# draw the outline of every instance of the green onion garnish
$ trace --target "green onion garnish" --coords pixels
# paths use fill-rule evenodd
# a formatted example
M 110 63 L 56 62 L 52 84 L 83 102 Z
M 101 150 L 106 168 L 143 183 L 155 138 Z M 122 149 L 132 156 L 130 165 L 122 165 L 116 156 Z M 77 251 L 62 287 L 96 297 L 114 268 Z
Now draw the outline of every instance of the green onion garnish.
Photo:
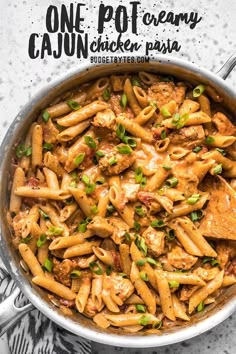
M 131 148 L 135 148 L 137 145 L 137 143 L 135 139 L 131 137 L 127 136 L 124 136 L 122 140 L 124 143 L 128 144 Z
M 185 124 L 189 118 L 189 114 L 187 113 L 186 113 L 181 116 L 177 113 L 173 116 L 172 120 L 172 124 L 178 129 L 183 128 Z
M 116 164 L 117 162 L 117 160 L 115 156 L 112 156 L 108 161 L 109 165 L 111 165 L 111 166 Z
M 47 123 L 50 117 L 50 116 L 49 112 L 45 111 L 44 111 L 42 115 L 43 120 L 46 124 Z
M 109 100 L 111 96 L 110 92 L 108 88 L 106 88 L 103 92 L 102 96 L 105 101 L 109 101 Z
M 25 155 L 28 157 L 32 155 L 32 147 L 28 147 L 26 150 Z
M 22 156 L 26 156 L 29 157 L 32 153 L 32 147 L 26 147 L 25 145 L 21 144 L 17 146 L 16 151 L 16 156 L 19 158 L 24 157 Z
M 137 233 L 138 232 L 139 232 L 141 228 L 141 225 L 136 221 L 134 221 L 134 223 L 133 227 Z
M 44 143 L 43 145 L 43 149 L 48 150 L 48 151 L 52 149 L 53 148 L 53 144 L 49 143 Z
M 131 146 L 125 145 L 121 146 L 117 146 L 117 149 L 120 154 L 131 154 L 133 150 L 129 147 Z
M 193 91 L 193 97 L 196 98 L 202 95 L 202 94 L 205 90 L 205 86 L 203 84 L 199 84 L 201 85 L 196 86 Z
M 142 180 L 143 176 L 143 172 L 141 167 L 139 167 L 135 169 L 135 179 L 136 183 L 140 183 Z
M 135 241 L 135 243 L 139 249 L 144 255 L 145 257 L 147 254 L 147 246 L 145 242 L 145 239 L 141 237 L 138 236 Z
M 209 263 L 213 266 L 220 266 L 220 262 L 215 258 L 211 257 L 204 257 L 202 262 L 204 263 L 202 264 Z
M 55 226 L 50 226 L 48 229 L 48 234 L 51 236 L 57 236 L 62 235 L 62 234 L 64 230 L 63 228 Z
M 145 265 L 146 261 L 147 260 L 141 259 L 137 261 L 136 260 L 136 265 L 141 266 Z
M 202 312 L 203 311 L 205 306 L 204 307 L 204 303 L 202 300 L 202 303 L 201 301 L 197 307 L 197 312 Z
M 206 144 L 212 144 L 215 140 L 213 137 L 209 136 L 207 136 L 207 138 L 205 140 Z
M 50 219 L 47 213 L 46 213 L 41 209 L 39 209 L 39 212 L 43 219 L 45 220 Z
M 96 150 L 96 155 L 99 157 L 104 157 L 105 155 L 102 151 L 98 150 L 97 152 Z
M 102 275 L 103 273 L 102 268 L 95 262 L 90 262 L 89 265 L 90 270 L 94 273 L 98 275 Z
M 178 288 L 179 287 L 179 283 L 176 281 L 169 281 L 169 287 L 172 288 Z
M 144 305 L 140 304 L 136 304 L 136 308 L 137 312 L 140 312 L 145 313 L 146 311 L 146 307 Z
M 112 267 L 110 264 L 106 269 L 106 274 L 109 276 L 112 272 Z
M 49 272 L 51 272 L 53 267 L 53 263 L 47 258 L 44 263 L 42 267 L 43 267 L 43 269 Z
M 187 199 L 187 203 L 191 205 L 194 205 L 195 204 L 200 200 L 201 196 L 200 194 L 193 194 L 192 196 Z
M 190 219 L 194 222 L 199 220 L 202 219 L 203 215 L 203 211 L 201 210 L 196 210 L 198 211 L 194 211 L 190 213 Z
M 121 124 L 119 123 L 116 130 L 116 136 L 121 140 L 123 140 L 126 130 L 125 132 L 125 127 Z
M 226 151 L 225 150 L 220 148 L 216 148 L 215 150 L 222 154 L 224 157 L 226 155 Z
M 131 80 L 131 82 L 132 86 L 136 86 L 141 87 L 141 85 L 137 78 L 133 77 Z
M 166 170 L 171 170 L 173 168 L 171 166 L 163 165 L 162 164 L 162 168 L 164 168 Z
M 131 237 L 129 233 L 126 232 L 124 235 L 127 242 L 130 242 L 131 241 Z
M 156 102 L 155 101 L 151 101 L 150 100 L 149 105 L 157 109 L 158 107 Z
M 80 105 L 77 101 L 72 100 L 68 100 L 67 103 L 67 104 L 72 110 L 76 110 L 80 109 L 81 106 Z
M 116 209 L 112 204 L 108 204 L 107 206 L 107 210 L 109 213 L 113 213 Z
M 163 220 L 155 220 L 151 222 L 151 226 L 154 228 L 161 228 L 165 226 L 165 224 Z
M 145 213 L 141 205 L 139 206 L 135 206 L 135 213 L 140 216 L 144 217 L 145 215 Z
M 81 164 L 83 161 L 85 157 L 85 153 L 81 153 L 77 155 L 74 160 L 74 164 L 77 166 Z
M 81 276 L 81 271 L 77 270 L 73 270 L 70 274 L 70 277 L 73 278 L 80 278 Z
M 175 238 L 175 233 L 173 229 L 171 229 L 167 232 L 166 237 L 167 241 L 173 241 Z
M 150 319 L 150 316 L 143 315 L 139 320 L 138 323 L 143 326 L 145 326 L 149 323 Z
M 95 141 L 94 140 L 91 136 L 85 136 L 84 139 L 86 144 L 92 149 L 96 149 L 97 146 Z
M 97 214 L 98 213 L 98 209 L 97 205 L 93 205 L 90 209 L 92 214 Z
M 142 270 L 139 274 L 141 279 L 146 282 L 149 281 L 148 275 L 144 272 Z
M 178 179 L 176 177 L 172 177 L 172 178 L 167 179 L 165 183 L 167 187 L 172 188 L 177 186 L 178 184 Z
M 39 248 L 43 245 L 44 245 L 47 240 L 47 238 L 46 234 L 41 234 L 38 240 L 37 241 L 37 247 Z
M 32 237 L 30 234 L 26 237 L 21 239 L 21 243 L 23 243 L 28 244 L 29 242 L 32 238 Z
M 153 258 L 147 257 L 146 260 L 150 265 L 156 266 L 160 267 L 161 266 L 160 263 L 156 262 Z
M 216 165 L 213 171 L 214 175 L 218 175 L 222 173 L 222 164 L 217 164 L 219 165 Z
M 127 96 L 124 92 L 121 97 L 120 104 L 123 110 L 124 111 L 126 107 L 128 102 Z
M 193 151 L 193 152 L 197 153 L 201 151 L 202 149 L 202 147 L 198 146 L 194 148 Z
M 161 114 L 165 117 L 166 117 L 166 118 L 171 116 L 171 114 L 167 108 L 166 107 L 162 107 L 160 110 Z
M 120 272 L 119 275 L 120 276 L 123 278 L 127 278 L 128 277 L 126 273 L 124 273 Z
M 162 140 L 166 138 L 167 134 L 166 136 L 166 131 L 164 128 L 161 132 L 161 136 L 160 134 Z

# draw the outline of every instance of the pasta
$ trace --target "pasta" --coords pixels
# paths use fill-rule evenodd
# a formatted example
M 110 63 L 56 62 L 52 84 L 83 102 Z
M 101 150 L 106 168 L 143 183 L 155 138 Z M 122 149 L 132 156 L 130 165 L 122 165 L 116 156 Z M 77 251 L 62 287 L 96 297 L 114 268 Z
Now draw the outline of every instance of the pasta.
M 128 333 L 143 331 L 154 334 L 170 327 L 190 322 L 195 314 L 217 300 L 226 287 L 236 284 L 236 230 L 235 226 L 236 206 L 235 180 L 236 176 L 236 128 L 219 104 L 219 96 L 208 88 L 196 98 L 196 91 L 191 94 L 191 84 L 153 73 L 141 72 L 100 78 L 63 95 L 42 111 L 36 121 L 32 123 L 26 135 L 16 148 L 16 156 L 13 162 L 14 173 L 10 184 L 9 213 L 9 223 L 12 233 L 12 241 L 32 276 L 32 282 L 46 291 L 49 300 L 61 303 L 61 309 L 66 315 L 78 313 L 91 318 L 100 328 L 117 327 Z

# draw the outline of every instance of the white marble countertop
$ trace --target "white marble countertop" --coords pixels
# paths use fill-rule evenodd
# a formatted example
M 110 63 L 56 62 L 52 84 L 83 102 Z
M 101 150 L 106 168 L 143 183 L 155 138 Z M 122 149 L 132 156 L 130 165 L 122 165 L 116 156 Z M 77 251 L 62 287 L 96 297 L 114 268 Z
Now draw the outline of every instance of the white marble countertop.
M 1 40 L 0 55 L 1 64 L 0 85 L 0 107 L 1 117 L 0 142 L 12 121 L 21 107 L 41 88 L 54 79 L 68 70 L 79 65 L 82 60 L 63 56 L 59 61 L 53 58 L 37 59 L 33 60 L 28 57 L 28 37 L 33 32 L 45 32 L 44 20 L 47 6 L 51 3 L 55 5 L 68 4 L 72 1 L 66 0 L 62 1 L 58 0 L 42 0 L 38 1 L 34 0 L 1 0 L 0 36 Z M 182 46 L 180 52 L 170 54 L 196 63 L 212 71 L 216 72 L 236 49 L 236 27 L 235 23 L 236 9 L 236 0 L 193 0 L 189 1 L 183 0 L 176 1 L 172 0 L 160 1 L 142 0 L 142 9 L 156 11 L 163 9 L 170 11 L 183 12 L 198 11 L 203 18 L 193 31 L 188 26 L 182 25 L 178 28 L 167 24 L 159 27 L 141 31 L 138 38 L 141 40 L 147 37 L 163 39 L 168 38 L 179 40 Z M 236 325 L 236 316 L 234 315 L 223 323 L 205 334 L 190 340 L 170 346 L 161 348 L 153 348 L 149 350 L 116 348 L 116 351 L 124 353 L 156 353 L 195 354 L 200 353 L 231 354 L 235 353 L 236 343 L 235 329 Z M 88 15 L 85 24 L 90 26 L 89 30 L 91 38 L 96 35 L 97 0 L 80 1 L 86 4 Z M 94 344 L 93 353 L 113 353 L 113 347 Z M 129 3 L 124 0 L 104 0 L 105 4 L 119 5 Z M 236 86 L 236 72 L 232 72 L 228 79 L 229 85 Z M 113 38 L 114 34 L 112 30 L 108 29 L 109 38 Z M 1 353 L 6 354 L 2 350 L 4 342 L 0 342 Z

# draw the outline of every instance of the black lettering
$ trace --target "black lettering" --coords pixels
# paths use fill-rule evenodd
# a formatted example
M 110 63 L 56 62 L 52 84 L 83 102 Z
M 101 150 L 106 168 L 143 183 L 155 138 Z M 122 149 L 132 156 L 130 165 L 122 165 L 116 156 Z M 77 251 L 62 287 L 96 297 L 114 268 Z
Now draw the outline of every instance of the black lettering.
M 41 55 L 41 59 L 44 59 L 45 53 L 46 51 L 48 56 L 52 55 L 52 50 L 51 45 L 50 38 L 48 34 L 49 33 L 44 33 L 42 41 Z
M 60 58 L 62 54 L 62 45 L 63 37 L 62 33 L 58 33 L 58 37 L 57 40 L 58 44 L 57 47 L 58 51 L 56 53 L 56 50 L 53 50 L 53 57 L 56 59 Z
M 39 35 L 35 33 L 32 33 L 30 36 L 29 40 L 28 53 L 28 54 L 31 59 L 36 59 L 39 55 L 39 50 L 35 50 L 35 41 L 37 37 L 38 39 Z
M 123 6 L 119 5 L 116 11 L 115 18 L 115 27 L 117 31 L 117 32 L 122 33 L 126 32 L 128 27 L 128 23 L 127 10 L 125 6 Z M 121 18 L 122 16 L 122 20 Z
M 69 56 L 73 56 L 75 52 L 75 33 L 70 34 L 66 33 L 64 35 L 64 50 L 66 55 Z
M 54 33 L 58 31 L 59 27 L 58 11 L 56 6 L 52 6 L 52 5 L 48 7 L 46 15 L 46 27 L 48 32 L 50 33 Z
M 81 23 L 84 22 L 84 18 L 82 17 L 81 16 L 81 7 L 86 5 L 81 3 L 80 3 L 78 4 L 77 5 L 76 11 L 75 24 L 75 28 L 76 32 L 80 33 L 84 33 L 84 30 L 81 29 Z
M 61 32 L 68 32 L 72 33 L 73 31 L 74 26 L 73 15 L 73 4 L 70 4 L 69 11 L 69 16 L 68 13 L 66 6 L 63 4 L 61 7 L 61 23 L 60 28 L 61 26 Z
M 138 11 L 138 5 L 140 5 L 140 2 L 134 1 L 129 3 L 132 5 L 132 33 L 137 34 L 137 22 L 138 14 L 137 9 Z
M 86 33 L 84 38 L 84 42 L 83 40 L 81 36 L 82 35 L 78 35 L 77 42 L 77 58 L 82 58 L 80 57 L 87 58 L 88 58 L 88 34 Z
M 113 13 L 113 9 L 112 6 L 105 6 L 104 4 L 100 4 L 99 8 L 98 25 L 98 32 L 99 34 L 103 33 L 104 25 L 105 22 L 109 22 L 112 18 Z

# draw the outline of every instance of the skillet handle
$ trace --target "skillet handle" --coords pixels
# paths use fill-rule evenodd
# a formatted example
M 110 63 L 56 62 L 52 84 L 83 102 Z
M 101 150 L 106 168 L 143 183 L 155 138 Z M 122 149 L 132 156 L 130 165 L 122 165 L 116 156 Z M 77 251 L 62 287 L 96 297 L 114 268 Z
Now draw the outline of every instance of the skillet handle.
M 19 308 L 15 306 L 15 301 L 20 292 L 20 288 L 16 288 L 11 294 L 10 296 L 3 301 L 0 305 L 0 336 L 2 335 L 24 315 L 28 312 L 35 308 L 34 307 L 31 303 Z
M 225 63 L 222 67 L 217 73 L 222 79 L 226 79 L 229 75 L 233 69 L 236 64 L 236 51 Z

